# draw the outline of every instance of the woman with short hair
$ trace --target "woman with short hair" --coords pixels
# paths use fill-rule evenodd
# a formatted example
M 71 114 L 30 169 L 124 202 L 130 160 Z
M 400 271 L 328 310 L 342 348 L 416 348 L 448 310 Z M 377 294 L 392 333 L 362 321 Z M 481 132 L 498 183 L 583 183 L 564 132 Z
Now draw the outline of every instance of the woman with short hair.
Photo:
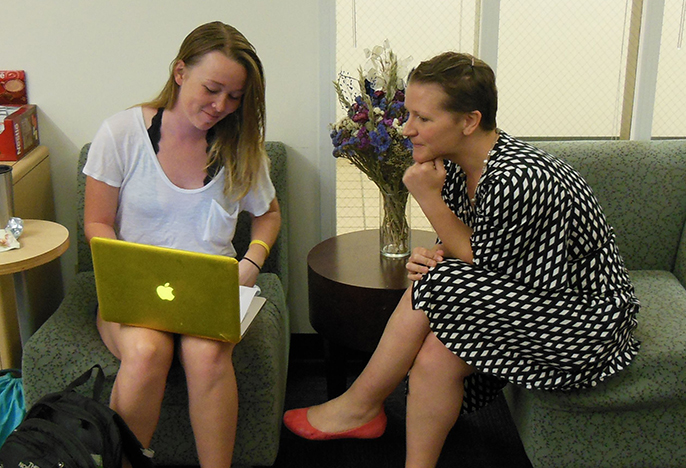
M 640 347 L 633 336 L 639 305 L 611 229 L 590 187 L 574 169 L 559 159 L 509 135 L 496 128 L 497 92 L 493 71 L 485 63 L 468 54 L 448 52 L 421 63 L 409 76 L 405 105 L 410 115 L 403 132 L 412 141 L 414 162 L 402 179 L 435 230 L 439 241 L 432 247 L 414 249 L 407 264 L 408 276 L 413 282 L 396 308 L 371 359 L 360 376 L 343 395 L 322 405 L 289 411 L 283 418 L 288 429 L 307 439 L 375 438 L 385 431 L 384 401 L 403 379 L 408 378 L 406 467 L 435 467 L 446 437 L 460 414 L 479 409 L 493 400 L 508 382 L 531 389 L 561 391 L 592 386 L 628 366 Z

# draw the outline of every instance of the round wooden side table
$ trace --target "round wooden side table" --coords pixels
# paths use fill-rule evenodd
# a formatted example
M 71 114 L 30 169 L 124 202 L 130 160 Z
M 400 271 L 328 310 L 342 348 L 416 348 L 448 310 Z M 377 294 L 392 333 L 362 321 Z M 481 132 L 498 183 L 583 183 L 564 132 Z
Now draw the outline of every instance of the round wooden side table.
M 408 258 L 390 259 L 379 254 L 379 230 L 365 230 L 335 236 L 316 245 L 308 254 L 308 276 L 309 316 L 311 325 L 323 337 L 326 348 L 326 368 L 327 390 L 329 399 L 339 395 L 346 389 L 346 361 L 351 349 L 371 354 L 376 347 L 387 322 L 404 292 L 410 285 L 405 267 Z M 430 232 L 413 230 L 411 234 L 411 245 L 429 247 L 435 244 L 436 235 Z
M 67 249 L 69 245 L 69 231 L 63 226 L 52 221 L 25 219 L 22 234 L 19 239 L 21 247 L 17 249 L 0 252 L 0 275 L 8 275 L 12 273 L 16 298 L 18 327 L 22 346 L 35 330 L 34 319 L 30 315 L 31 308 L 30 297 L 27 291 L 24 271 L 47 263 L 61 256 Z M 1 319 L 6 323 L 12 322 L 8 316 Z

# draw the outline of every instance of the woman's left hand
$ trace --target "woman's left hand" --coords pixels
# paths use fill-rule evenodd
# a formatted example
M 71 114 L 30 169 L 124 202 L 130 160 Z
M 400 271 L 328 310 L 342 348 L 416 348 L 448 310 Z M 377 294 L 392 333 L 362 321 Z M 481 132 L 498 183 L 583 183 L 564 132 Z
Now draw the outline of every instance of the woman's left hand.
M 239 263 L 239 284 L 245 286 L 254 286 L 260 271 L 256 266 L 247 260 L 243 259 Z
M 239 262 L 239 284 L 246 286 L 254 286 L 261 269 L 267 259 L 270 250 L 276 240 L 280 228 L 281 220 L 280 210 L 277 199 L 275 197 L 270 203 L 269 209 L 262 215 L 252 218 L 251 231 L 251 241 L 245 254 L 243 259 Z
M 420 280 L 430 269 L 438 265 L 443 259 L 444 252 L 441 244 L 437 244 L 430 249 L 419 247 L 415 248 L 412 253 L 406 264 L 406 268 L 408 272 L 407 277 L 412 281 Z

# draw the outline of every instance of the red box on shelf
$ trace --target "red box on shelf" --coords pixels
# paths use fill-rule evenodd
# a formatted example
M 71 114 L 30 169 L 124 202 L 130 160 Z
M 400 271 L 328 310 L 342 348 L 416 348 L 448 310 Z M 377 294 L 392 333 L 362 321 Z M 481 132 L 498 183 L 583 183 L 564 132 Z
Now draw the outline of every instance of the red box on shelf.
M 0 105 L 21 106 L 28 103 L 27 96 L 25 72 L 22 70 L 0 70 Z
M 17 161 L 27 153 L 39 145 L 39 140 L 37 116 L 35 105 L 25 105 L 20 107 L 0 106 L 0 161 Z

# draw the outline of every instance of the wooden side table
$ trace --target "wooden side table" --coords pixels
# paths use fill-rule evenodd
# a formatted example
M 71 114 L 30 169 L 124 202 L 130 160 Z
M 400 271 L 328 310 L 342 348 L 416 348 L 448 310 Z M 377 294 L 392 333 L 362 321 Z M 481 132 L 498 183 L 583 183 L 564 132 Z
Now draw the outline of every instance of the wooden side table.
M 12 275 L 13 279 L 16 298 L 16 315 L 4 314 L 1 318 L 0 329 L 6 338 L 2 348 L 3 364 L 7 355 L 9 367 L 20 367 L 21 347 L 37 328 L 31 315 L 31 298 L 27 290 L 25 272 L 30 269 L 47 263 L 61 256 L 67 249 L 69 245 L 69 231 L 63 226 L 52 221 L 24 219 L 24 229 L 19 241 L 22 248 L 0 252 L 0 275 Z M 21 342 L 10 338 L 20 336 Z
M 49 151 L 46 146 L 39 146 L 17 161 L 2 161 L 2 163 L 12 166 L 14 209 L 13 215 L 25 219 L 38 219 L 56 221 L 51 175 L 51 164 Z M 59 258 L 38 267 L 27 270 L 24 274 L 27 291 L 31 298 L 32 314 L 40 325 L 56 310 L 63 298 L 63 286 L 61 264 Z M 21 348 L 16 319 L 17 304 L 13 278 L 12 274 L 0 275 L 0 364 L 2 368 L 17 367 L 20 356 L 15 352 L 13 357 L 6 354 L 4 350 L 13 349 L 20 350 Z M 14 327 L 7 329 L 2 325 L 14 319 Z
M 313 247 L 308 255 L 309 316 L 311 325 L 324 339 L 326 347 L 326 368 L 327 390 L 329 399 L 339 395 L 346 389 L 346 376 L 345 365 L 350 349 L 371 353 L 376 347 L 388 320 L 406 289 L 410 286 L 405 267 L 407 259 L 388 259 L 379 253 L 379 230 L 366 230 L 339 235 L 326 240 Z M 435 244 L 436 234 L 424 231 L 411 231 L 411 247 L 422 246 L 430 247 Z

